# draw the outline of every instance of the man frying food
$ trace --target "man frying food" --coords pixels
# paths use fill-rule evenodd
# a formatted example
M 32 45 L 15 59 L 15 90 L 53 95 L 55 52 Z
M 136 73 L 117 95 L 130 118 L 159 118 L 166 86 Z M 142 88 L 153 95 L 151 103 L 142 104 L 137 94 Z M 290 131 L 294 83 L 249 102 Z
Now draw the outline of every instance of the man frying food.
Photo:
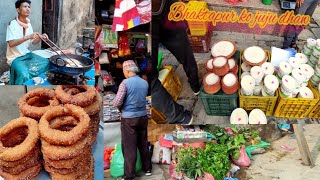
M 33 29 L 28 18 L 30 14 L 31 6 L 31 0 L 18 0 L 15 4 L 16 9 L 18 16 L 9 22 L 7 29 L 6 39 L 7 43 L 7 54 L 6 52 L 7 62 L 10 67 L 10 85 L 21 85 L 26 81 L 43 73 L 47 71 L 49 66 L 49 60 L 30 52 L 29 48 L 31 44 L 35 45 L 39 43 L 41 39 L 46 40 L 49 38 L 46 34 L 41 34 L 37 32 L 33 32 Z

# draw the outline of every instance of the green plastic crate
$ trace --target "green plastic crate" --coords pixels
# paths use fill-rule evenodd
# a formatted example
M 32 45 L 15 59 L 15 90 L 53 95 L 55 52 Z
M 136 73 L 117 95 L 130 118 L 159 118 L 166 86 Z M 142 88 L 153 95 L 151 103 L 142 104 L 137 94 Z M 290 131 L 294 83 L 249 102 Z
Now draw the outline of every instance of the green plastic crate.
M 211 95 L 212 94 L 207 94 L 203 89 L 203 87 L 201 87 L 201 90 L 199 96 L 201 100 L 207 115 L 212 116 L 230 116 L 233 110 L 237 108 L 238 106 L 238 95 L 237 93 L 230 95 L 225 95 L 221 89 L 218 93 Z

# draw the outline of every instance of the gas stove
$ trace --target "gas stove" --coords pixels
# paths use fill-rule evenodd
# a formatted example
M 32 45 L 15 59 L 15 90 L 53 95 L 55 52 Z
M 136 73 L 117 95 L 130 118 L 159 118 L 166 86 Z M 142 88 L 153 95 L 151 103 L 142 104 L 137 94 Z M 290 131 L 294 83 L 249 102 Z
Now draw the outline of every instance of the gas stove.
M 76 75 L 72 74 L 63 73 L 55 71 L 48 71 L 47 73 L 46 71 L 47 81 L 53 85 L 86 85 L 87 81 L 91 79 L 90 77 L 83 75 L 85 74 L 80 74 Z

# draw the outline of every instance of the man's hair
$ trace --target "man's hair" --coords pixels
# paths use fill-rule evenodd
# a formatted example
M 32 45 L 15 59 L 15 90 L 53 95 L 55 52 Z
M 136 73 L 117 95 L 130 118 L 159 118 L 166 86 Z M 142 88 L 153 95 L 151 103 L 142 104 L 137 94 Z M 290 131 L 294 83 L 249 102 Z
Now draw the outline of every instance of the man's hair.
M 29 0 L 17 0 L 15 4 L 16 9 L 17 8 L 20 8 L 21 4 L 26 2 L 27 3 L 30 5 L 31 5 L 31 1 Z

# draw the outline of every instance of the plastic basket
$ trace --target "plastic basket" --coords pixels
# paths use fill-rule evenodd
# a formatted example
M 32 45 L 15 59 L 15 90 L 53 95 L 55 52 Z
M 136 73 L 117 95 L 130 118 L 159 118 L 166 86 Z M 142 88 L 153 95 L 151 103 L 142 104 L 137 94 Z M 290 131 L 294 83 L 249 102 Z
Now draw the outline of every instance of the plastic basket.
M 205 35 L 203 36 L 192 36 L 190 33 L 190 31 L 188 31 L 188 38 L 193 51 L 193 52 L 198 53 L 206 53 L 210 51 L 211 46 L 210 46 L 212 34 L 212 31 L 207 31 Z
M 203 87 L 201 87 L 201 90 L 199 96 L 201 100 L 207 115 L 212 116 L 230 116 L 233 110 L 237 108 L 238 102 L 238 94 L 236 93 L 232 95 L 230 95 L 224 94 L 222 90 L 221 89 L 218 93 L 211 95 L 206 93 L 203 89 Z
M 266 115 L 267 116 L 272 116 L 279 96 L 278 92 L 276 90 L 275 96 L 266 97 L 262 96 L 247 96 L 241 95 L 240 90 L 241 90 L 240 88 L 238 92 L 239 94 L 239 106 L 247 111 L 250 111 L 254 109 L 259 109 L 263 111 Z M 242 72 L 241 68 L 243 51 L 241 51 L 239 69 L 239 77 L 241 77 Z M 268 60 L 266 61 L 270 62 L 270 52 L 266 50 L 267 56 L 268 56 Z
M 307 117 L 314 118 L 320 118 L 320 93 L 315 89 L 317 96 L 318 94 L 319 100 L 317 103 L 312 109 Z M 310 84 L 311 86 L 311 83 Z
M 207 33 L 209 22 L 200 22 L 192 21 L 188 21 L 187 20 L 190 31 L 190 32 L 192 36 L 203 36 Z M 187 5 L 189 9 L 191 9 L 195 11 L 198 11 L 202 8 L 207 8 L 207 3 L 203 1 L 201 2 L 189 1 Z
M 163 69 L 168 69 L 169 71 L 166 75 L 161 82 L 163 86 L 176 102 L 182 90 L 182 86 L 180 81 L 178 77 L 174 75 L 173 67 L 171 66 L 163 66 Z M 163 113 L 159 112 L 157 109 L 153 108 L 151 110 L 151 118 L 154 122 L 158 124 L 162 124 L 167 122 L 166 117 Z
M 163 124 L 167 122 L 165 115 L 162 113 L 161 113 L 154 108 L 151 108 L 151 117 L 152 121 L 156 123 L 157 124 Z
M 169 71 L 169 72 L 161 82 L 163 86 L 172 97 L 175 101 L 177 100 L 182 90 L 182 86 L 180 81 L 178 77 L 174 75 L 173 67 L 171 66 L 164 66 L 163 69 L 168 69 Z
M 275 117 L 294 118 L 304 118 L 308 116 L 311 111 L 315 106 L 318 103 L 319 99 L 318 93 L 316 91 L 309 83 L 308 87 L 310 88 L 313 93 L 315 98 L 314 99 L 302 98 L 287 98 L 283 96 L 279 89 L 277 90 L 279 94 L 279 96 L 274 114 Z

